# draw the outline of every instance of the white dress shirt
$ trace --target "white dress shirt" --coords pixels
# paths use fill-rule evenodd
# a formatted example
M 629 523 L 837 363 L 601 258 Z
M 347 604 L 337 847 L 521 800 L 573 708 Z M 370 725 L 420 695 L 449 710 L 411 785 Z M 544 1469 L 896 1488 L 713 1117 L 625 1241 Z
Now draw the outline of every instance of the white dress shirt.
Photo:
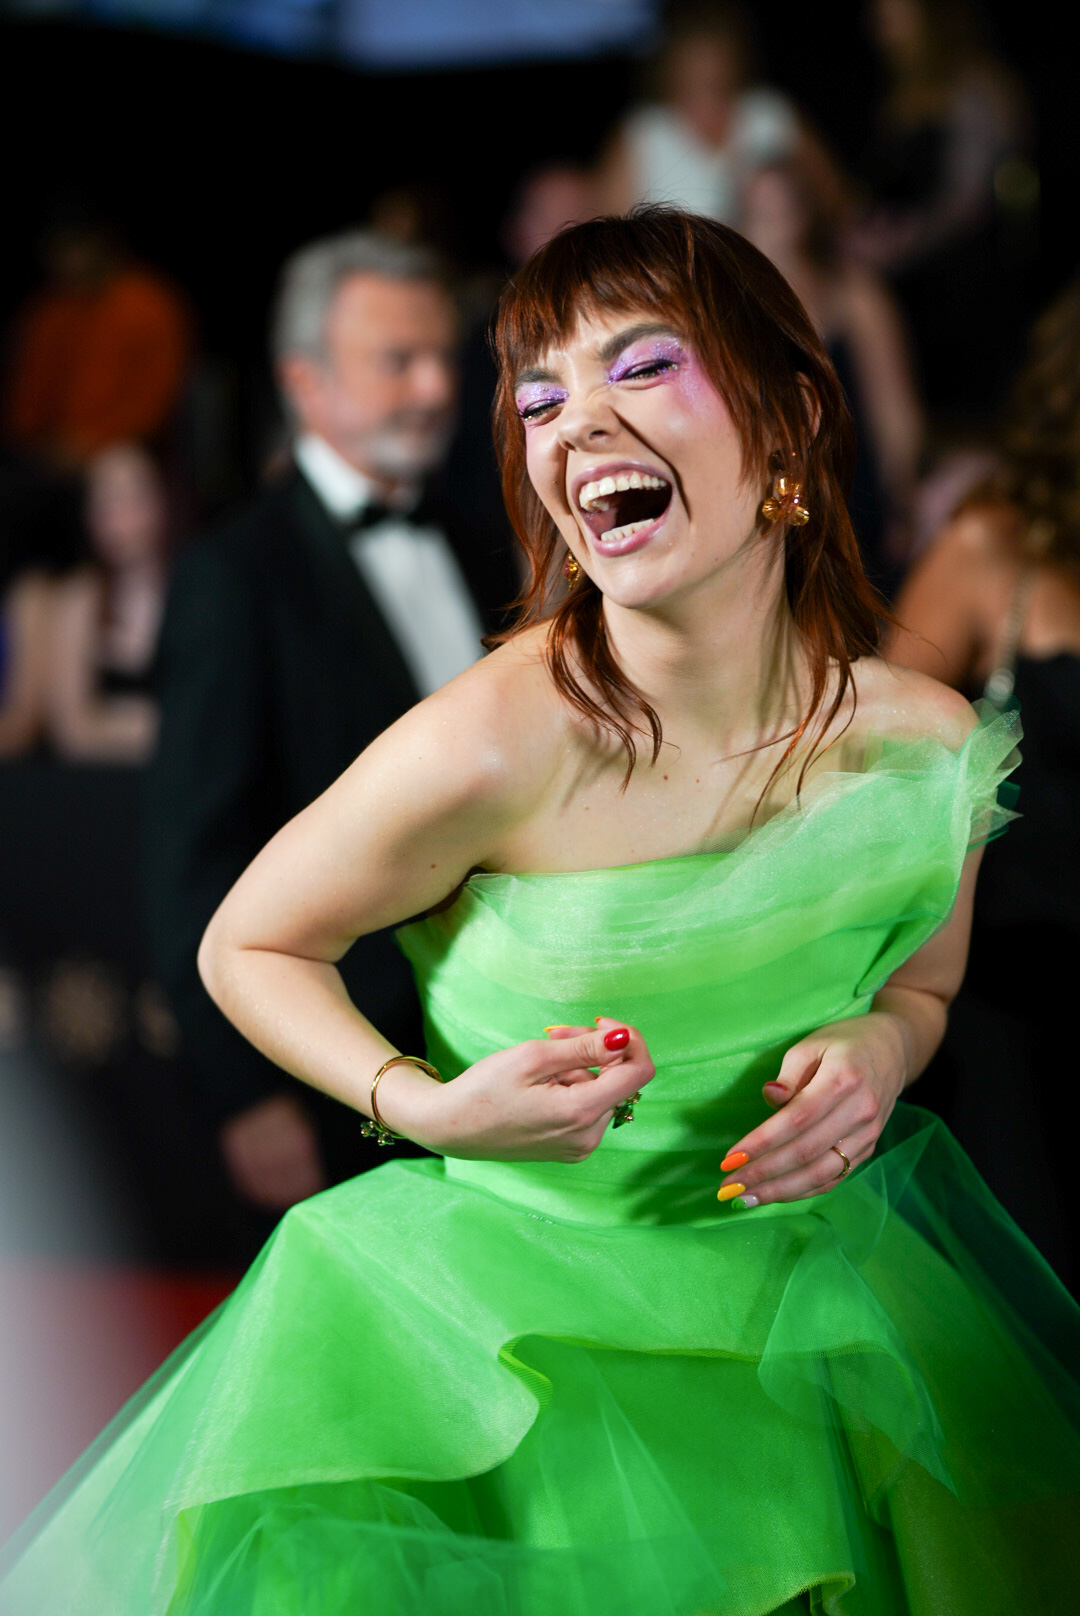
M 391 516 L 351 536 L 348 549 L 398 646 L 421 695 L 426 697 L 480 658 L 483 627 L 459 565 L 444 534 L 436 526 L 417 526 Z M 373 484 L 317 434 L 302 434 L 294 444 L 294 456 L 302 472 L 329 513 L 341 523 L 355 519 L 378 494 Z M 403 503 L 406 513 L 415 503 L 415 496 Z

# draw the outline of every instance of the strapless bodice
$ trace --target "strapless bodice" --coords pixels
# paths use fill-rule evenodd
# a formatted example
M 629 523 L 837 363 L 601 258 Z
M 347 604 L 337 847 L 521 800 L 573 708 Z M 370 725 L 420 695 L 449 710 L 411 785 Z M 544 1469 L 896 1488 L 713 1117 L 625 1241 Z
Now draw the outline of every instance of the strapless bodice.
M 448 1079 L 485 1054 L 541 1035 L 549 1024 L 589 1025 L 598 1014 L 618 1018 L 641 1029 L 657 1069 L 629 1127 L 608 1131 L 600 1148 L 583 1165 L 447 1162 L 447 1172 L 549 1215 L 599 1222 L 690 1221 L 713 1216 L 719 1160 L 727 1146 L 768 1114 L 761 1090 L 793 1042 L 822 1025 L 866 1012 L 878 987 L 950 916 L 967 848 L 994 833 L 1011 811 L 997 803 L 999 784 L 1015 762 L 1016 716 L 988 715 L 957 752 L 934 740 L 880 742 L 863 772 L 819 774 L 800 799 L 728 850 L 587 872 L 473 875 L 450 907 L 398 932 L 424 1000 L 430 1057 Z

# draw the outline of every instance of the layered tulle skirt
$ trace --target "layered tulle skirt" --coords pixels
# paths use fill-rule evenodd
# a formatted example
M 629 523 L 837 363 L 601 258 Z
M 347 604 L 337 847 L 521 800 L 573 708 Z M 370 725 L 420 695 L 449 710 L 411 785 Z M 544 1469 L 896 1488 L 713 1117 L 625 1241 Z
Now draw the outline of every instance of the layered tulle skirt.
M 20 1616 L 557 1616 L 748 1616 L 809 1608 L 861 1616 L 963 1616 L 1075 1610 L 1080 1481 L 1080 1313 L 988 1193 L 944 1128 L 924 1111 L 900 1107 L 875 1158 L 825 1198 L 676 1224 L 597 1225 L 538 1212 L 423 1160 L 390 1164 L 293 1210 L 235 1294 L 124 1412 L 9 1548 L 0 1610 Z

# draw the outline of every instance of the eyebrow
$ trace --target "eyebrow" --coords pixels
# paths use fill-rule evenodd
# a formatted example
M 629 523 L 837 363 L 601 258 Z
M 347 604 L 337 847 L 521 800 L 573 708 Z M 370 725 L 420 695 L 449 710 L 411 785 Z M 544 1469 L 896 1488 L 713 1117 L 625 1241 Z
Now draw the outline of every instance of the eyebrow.
M 646 337 L 662 335 L 678 338 L 678 333 L 666 322 L 641 322 L 614 334 L 598 349 L 598 357 L 602 363 L 610 364 L 624 348 Z M 544 366 L 533 366 L 521 371 L 515 379 L 514 388 L 537 382 L 556 382 L 560 379 L 554 372 Z

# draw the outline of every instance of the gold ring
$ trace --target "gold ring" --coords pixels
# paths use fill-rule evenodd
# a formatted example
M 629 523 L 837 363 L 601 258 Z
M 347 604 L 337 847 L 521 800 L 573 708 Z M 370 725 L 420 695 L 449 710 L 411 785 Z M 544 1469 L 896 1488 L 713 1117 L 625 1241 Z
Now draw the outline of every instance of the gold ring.
M 841 1171 L 834 1182 L 837 1182 L 843 1178 L 850 1172 L 851 1166 L 850 1161 L 840 1148 L 839 1143 L 828 1148 L 839 1155 L 844 1165 Z

